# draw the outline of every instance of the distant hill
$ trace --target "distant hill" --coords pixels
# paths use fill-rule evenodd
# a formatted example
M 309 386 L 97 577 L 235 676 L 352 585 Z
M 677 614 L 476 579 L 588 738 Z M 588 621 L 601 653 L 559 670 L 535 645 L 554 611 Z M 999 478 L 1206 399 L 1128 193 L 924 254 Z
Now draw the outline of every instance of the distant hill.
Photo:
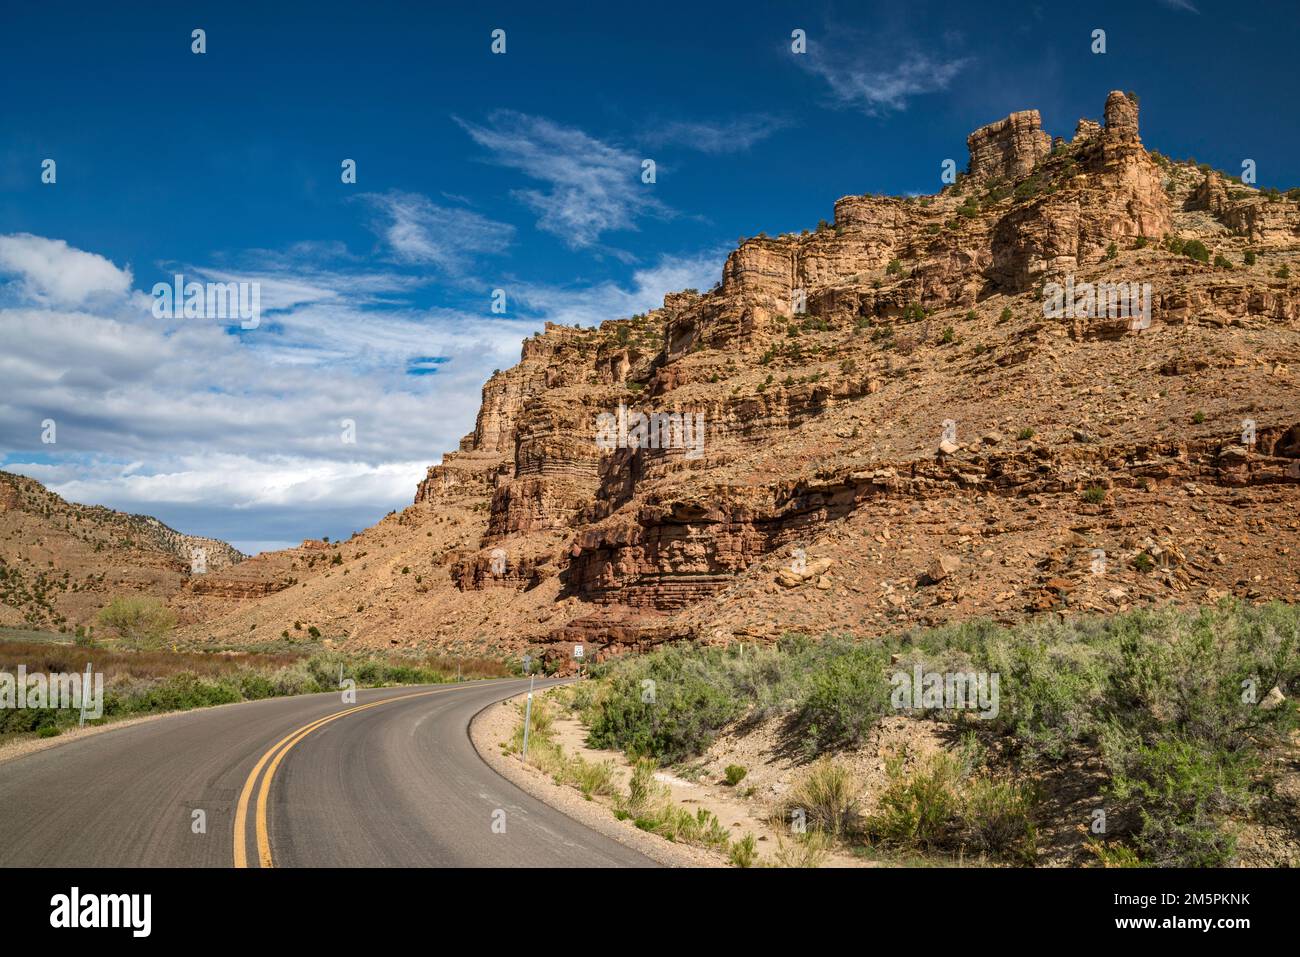
M 247 557 L 224 541 L 183 534 L 150 516 L 127 514 L 103 507 L 71 504 L 32 479 L 0 470 L 0 625 L 69 629 L 92 621 L 98 610 L 116 594 L 144 592 L 166 599 L 180 590 L 191 576 L 192 557 L 201 548 L 209 571 L 223 570 Z

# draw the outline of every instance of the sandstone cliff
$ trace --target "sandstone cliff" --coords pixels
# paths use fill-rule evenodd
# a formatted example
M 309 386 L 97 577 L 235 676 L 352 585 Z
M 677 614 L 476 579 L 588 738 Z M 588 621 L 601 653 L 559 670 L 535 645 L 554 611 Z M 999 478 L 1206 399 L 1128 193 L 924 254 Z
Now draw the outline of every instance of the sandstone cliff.
M 310 620 L 336 641 L 506 654 L 532 648 L 563 668 L 576 642 L 598 656 L 674 639 L 725 641 L 775 637 L 785 630 L 869 632 L 981 615 L 1001 618 L 1111 610 L 1152 603 L 1300 597 L 1300 391 L 1296 380 L 1300 284 L 1289 276 L 1300 247 L 1297 204 L 1147 151 L 1140 138 L 1137 98 L 1111 92 L 1101 122 L 1081 119 L 1070 142 L 1048 137 L 1035 110 L 1016 113 L 971 134 L 968 173 L 932 197 L 845 196 L 835 204 L 833 224 L 798 234 L 751 237 L 730 254 L 714 290 L 675 294 L 650 313 L 585 329 L 552 326 L 524 343 L 520 363 L 487 381 L 474 431 L 427 473 L 411 507 L 340 546 L 317 568 L 289 555 L 264 562 L 301 577 L 258 599 L 231 594 L 234 610 L 193 629 L 193 636 L 237 640 Z M 1048 315 L 1045 290 L 1068 281 L 1072 290 L 1104 282 L 1148 289 L 1146 319 L 1076 310 Z M 635 443 L 621 441 L 643 414 L 654 417 Z

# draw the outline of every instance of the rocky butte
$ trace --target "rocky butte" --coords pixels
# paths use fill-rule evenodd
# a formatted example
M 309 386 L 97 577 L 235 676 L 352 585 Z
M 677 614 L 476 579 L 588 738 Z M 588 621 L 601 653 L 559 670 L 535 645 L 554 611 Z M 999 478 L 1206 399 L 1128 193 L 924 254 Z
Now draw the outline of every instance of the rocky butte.
M 1258 189 L 1191 161 L 1174 162 L 1143 146 L 1137 97 L 1118 91 L 1107 96 L 1101 121 L 1081 119 L 1070 139 L 1048 136 L 1036 110 L 1020 111 L 970 134 L 968 171 L 932 197 L 845 196 L 835 203 L 833 221 L 796 234 L 750 237 L 730 254 L 714 289 L 673 293 L 654 311 L 585 328 L 551 326 L 524 342 L 520 363 L 486 382 L 475 427 L 418 485 L 413 505 L 345 543 L 314 543 L 219 570 L 180 596 L 195 636 L 249 642 L 311 623 L 334 642 L 501 654 L 529 650 L 564 668 L 577 641 L 596 658 L 678 639 L 714 642 L 769 640 L 787 631 L 874 633 L 983 615 L 1006 621 L 1033 615 L 1107 612 L 1155 604 L 1300 597 L 1300 408 L 1297 372 L 1299 193 Z M 1110 314 L 1045 315 L 1043 288 L 1069 281 L 1072 288 L 1097 283 L 1150 284 L 1150 323 L 1143 329 Z M 647 448 L 598 442 L 598 422 L 619 412 L 703 417 L 701 455 L 671 441 Z

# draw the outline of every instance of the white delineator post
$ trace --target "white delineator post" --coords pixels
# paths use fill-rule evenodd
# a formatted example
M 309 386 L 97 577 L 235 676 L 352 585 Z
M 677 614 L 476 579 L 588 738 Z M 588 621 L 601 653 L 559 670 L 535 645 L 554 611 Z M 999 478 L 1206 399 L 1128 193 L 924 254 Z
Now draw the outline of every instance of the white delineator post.
M 84 727 L 85 722 L 87 701 L 90 694 L 92 683 L 92 663 L 88 661 L 85 676 L 83 681 L 82 690 L 79 726 Z
M 526 701 L 525 723 L 522 752 L 522 757 L 525 762 L 527 758 L 528 743 L 531 713 L 531 708 L 533 697 L 533 688 L 535 675 L 530 674 L 530 686 Z

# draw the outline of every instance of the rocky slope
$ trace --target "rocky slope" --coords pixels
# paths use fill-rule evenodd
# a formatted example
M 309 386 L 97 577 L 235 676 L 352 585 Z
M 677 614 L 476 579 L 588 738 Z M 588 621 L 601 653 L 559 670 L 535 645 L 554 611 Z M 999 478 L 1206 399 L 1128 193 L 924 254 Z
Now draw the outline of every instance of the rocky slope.
M 224 541 L 182 534 L 150 516 L 126 514 L 98 506 L 85 506 L 67 502 L 34 480 L 0 470 L 0 625 L 73 630 L 78 625 L 91 623 L 99 609 L 117 594 L 142 592 L 167 597 L 179 591 L 195 570 L 194 555 L 201 550 L 209 572 L 232 567 L 246 557 Z
M 413 505 L 346 543 L 315 544 L 208 575 L 200 587 L 223 598 L 227 612 L 191 629 L 192 637 L 240 640 L 310 623 L 334 641 L 495 653 L 535 650 L 562 665 L 578 641 L 600 656 L 677 638 L 716 641 L 777 635 L 787 629 L 870 632 L 975 615 L 1009 618 L 1238 597 L 1300 599 L 1300 392 L 1297 388 L 1300 222 L 1296 194 L 1265 193 L 1190 162 L 1174 162 L 1142 146 L 1135 96 L 1111 92 L 1101 122 L 1081 119 L 1071 139 L 1048 137 L 1036 111 L 1021 111 L 971 134 L 969 171 L 933 197 L 846 196 L 835 204 L 833 222 L 799 234 L 751 237 L 730 255 L 716 288 L 672 294 L 654 312 L 585 329 L 552 326 L 524 343 L 520 364 L 488 380 L 474 431 L 419 484 Z M 1081 292 L 1087 283 L 1125 283 L 1149 296 L 1137 315 L 1047 309 L 1055 283 Z M 637 413 L 676 415 L 636 448 Z

